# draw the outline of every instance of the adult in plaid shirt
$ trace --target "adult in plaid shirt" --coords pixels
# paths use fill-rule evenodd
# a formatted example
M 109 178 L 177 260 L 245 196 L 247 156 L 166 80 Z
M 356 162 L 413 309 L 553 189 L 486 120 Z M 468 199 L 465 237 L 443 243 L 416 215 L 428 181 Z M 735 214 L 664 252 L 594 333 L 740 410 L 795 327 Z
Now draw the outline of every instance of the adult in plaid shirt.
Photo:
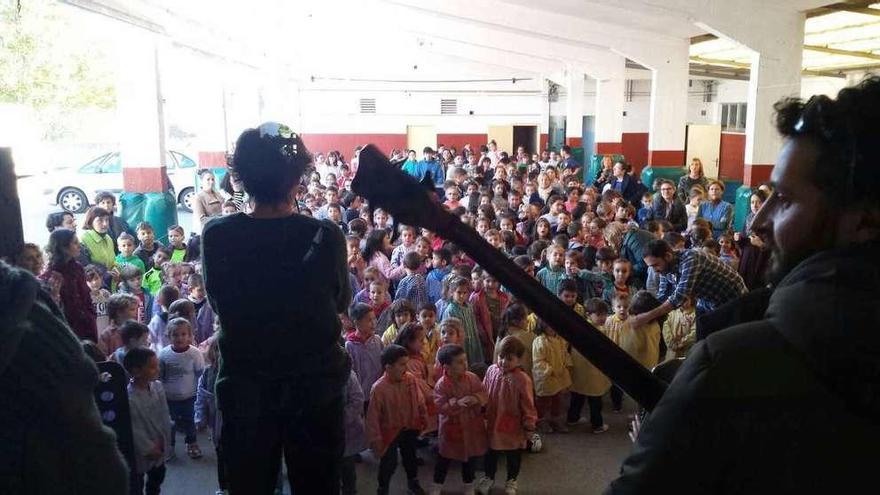
M 660 285 L 657 298 L 664 302 L 654 310 L 639 315 L 631 316 L 631 323 L 635 328 L 665 315 L 680 306 L 686 297 L 692 297 L 696 302 L 698 314 L 708 312 L 727 302 L 735 299 L 747 292 L 747 288 L 741 276 L 733 269 L 719 259 L 693 249 L 677 253 L 664 240 L 653 240 L 645 248 L 643 254 L 646 264 L 654 269 L 660 276 Z

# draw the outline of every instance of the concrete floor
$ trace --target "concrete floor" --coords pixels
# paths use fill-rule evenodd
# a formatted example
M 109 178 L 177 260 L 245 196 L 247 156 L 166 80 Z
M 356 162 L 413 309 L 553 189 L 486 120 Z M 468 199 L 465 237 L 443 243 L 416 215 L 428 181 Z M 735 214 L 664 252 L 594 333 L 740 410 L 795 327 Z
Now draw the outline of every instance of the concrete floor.
M 606 398 L 603 417 L 611 430 L 597 436 L 590 432 L 589 425 L 579 426 L 567 434 L 544 434 L 544 451 L 537 454 L 524 454 L 521 474 L 519 478 L 519 493 L 541 495 L 575 494 L 584 495 L 600 493 L 617 474 L 622 460 L 632 447 L 627 432 L 627 417 L 635 410 L 635 404 L 627 399 L 623 413 L 613 413 Z M 178 458 L 168 464 L 167 476 L 161 492 L 170 495 L 204 495 L 214 494 L 217 486 L 214 454 L 209 438 L 203 434 L 199 439 L 205 455 L 201 460 L 186 459 L 182 446 L 178 444 Z M 358 487 L 361 494 L 375 494 L 378 461 L 365 452 L 364 462 L 358 465 Z M 433 457 L 428 449 L 421 449 L 419 455 L 427 462 L 419 470 L 419 479 L 425 490 L 430 486 L 433 470 Z M 460 471 L 453 463 L 444 488 L 443 494 L 463 493 Z M 406 487 L 404 469 L 399 465 L 392 482 L 392 494 L 406 494 Z M 495 494 L 502 494 L 505 469 L 503 459 L 499 464 Z

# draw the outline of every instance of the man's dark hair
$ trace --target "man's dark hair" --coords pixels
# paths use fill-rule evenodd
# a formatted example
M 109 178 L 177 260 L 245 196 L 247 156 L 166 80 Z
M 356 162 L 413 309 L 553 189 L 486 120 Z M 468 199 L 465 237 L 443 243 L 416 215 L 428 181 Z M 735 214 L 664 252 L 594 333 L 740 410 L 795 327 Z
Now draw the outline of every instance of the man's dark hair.
M 561 151 L 566 153 L 571 154 L 571 147 L 567 145 L 563 145 L 565 146 L 562 146 Z
M 677 232 L 665 232 L 663 236 L 663 241 L 667 242 L 671 246 L 677 245 L 678 243 L 686 241 L 683 235 Z
M 812 181 L 832 206 L 843 207 L 865 204 L 875 207 L 880 203 L 880 120 L 880 76 L 866 77 L 859 85 L 842 89 L 834 100 L 824 95 L 813 96 L 806 102 L 799 98 L 787 98 L 776 103 L 776 127 L 782 136 L 788 138 L 806 137 L 817 146 L 819 152 L 812 170 Z
M 456 357 L 465 353 L 465 349 L 461 346 L 456 344 L 448 344 L 443 346 L 438 350 L 437 357 L 437 361 L 442 365 L 450 365 Z
M 661 258 L 668 254 L 674 253 L 671 247 L 665 240 L 651 240 L 644 248 L 642 254 L 643 257 L 651 256 Z
M 151 357 L 157 355 L 153 350 L 145 348 L 133 348 L 127 352 L 123 360 L 123 366 L 129 375 L 133 375 L 134 370 L 142 368 L 146 365 Z
M 381 357 L 380 356 L 382 367 L 392 365 L 404 357 L 408 356 L 408 350 L 401 346 L 395 344 L 391 344 L 382 350 Z
M 110 199 L 115 207 L 117 201 L 115 196 L 113 193 L 106 191 L 100 191 L 95 194 L 94 200 L 94 204 L 98 204 L 102 201 Z

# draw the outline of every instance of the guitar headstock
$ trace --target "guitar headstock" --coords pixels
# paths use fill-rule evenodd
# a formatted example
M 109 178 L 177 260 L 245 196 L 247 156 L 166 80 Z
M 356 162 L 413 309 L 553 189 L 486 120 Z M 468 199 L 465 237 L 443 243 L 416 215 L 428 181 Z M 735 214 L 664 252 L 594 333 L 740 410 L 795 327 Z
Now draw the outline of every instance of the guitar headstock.
M 443 208 L 439 203 L 430 177 L 426 177 L 420 182 L 390 163 L 389 159 L 371 143 L 361 150 L 358 159 L 358 169 L 351 186 L 355 193 L 367 199 L 373 208 L 379 207 L 386 211 L 397 221 L 403 224 L 421 227 L 434 231 L 439 231 L 452 220 L 456 220 L 454 216 Z

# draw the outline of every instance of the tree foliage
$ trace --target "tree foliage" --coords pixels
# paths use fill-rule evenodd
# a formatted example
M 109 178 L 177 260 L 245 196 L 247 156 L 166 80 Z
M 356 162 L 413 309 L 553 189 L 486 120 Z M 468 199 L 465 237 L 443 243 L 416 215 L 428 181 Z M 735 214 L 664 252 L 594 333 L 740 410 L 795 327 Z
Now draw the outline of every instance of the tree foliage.
M 116 105 L 114 77 L 104 56 L 77 24 L 70 6 L 62 5 L 53 0 L 0 0 L 0 103 L 11 103 L 29 106 L 35 110 L 44 127 L 44 138 L 53 139 L 63 136 L 69 129 L 76 111 L 91 108 L 109 109 Z

